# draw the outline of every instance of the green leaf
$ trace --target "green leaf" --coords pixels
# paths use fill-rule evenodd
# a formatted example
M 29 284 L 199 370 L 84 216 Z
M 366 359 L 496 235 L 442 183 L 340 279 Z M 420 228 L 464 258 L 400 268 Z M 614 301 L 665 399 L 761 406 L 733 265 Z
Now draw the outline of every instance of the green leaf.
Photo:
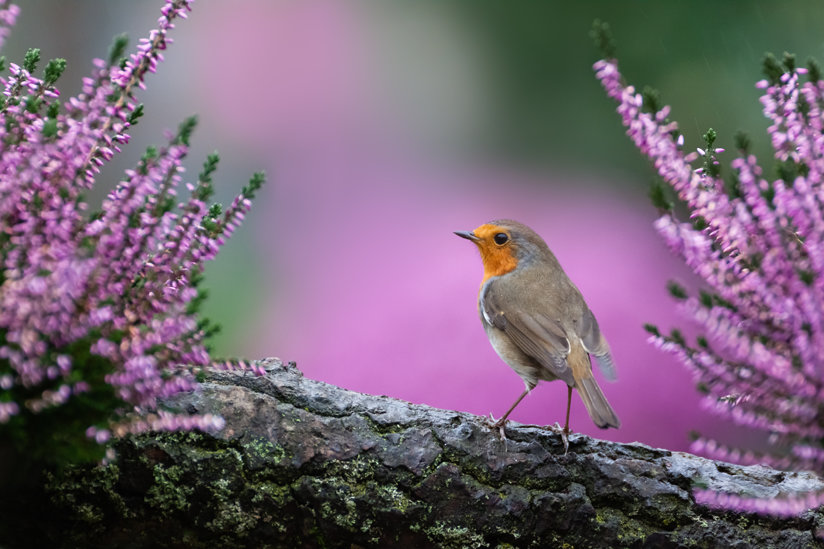
M 822 73 L 821 68 L 816 59 L 812 58 L 807 59 L 808 76 L 808 80 L 813 83 L 817 83 L 821 78 Z
M 187 118 L 179 125 L 177 134 L 172 142 L 174 144 L 182 144 L 188 147 L 191 143 L 189 141 L 192 133 L 197 125 L 198 121 L 197 116 L 191 116 Z
M 54 84 L 57 81 L 64 71 L 66 67 L 66 60 L 62 58 L 57 58 L 49 61 L 46 67 L 44 81 L 45 85 L 50 86 Z
M 207 216 L 208 216 L 214 219 L 219 217 L 222 213 L 223 209 L 221 204 L 215 203 L 210 206 Z
M 44 122 L 42 133 L 43 137 L 52 137 L 56 136 L 58 131 L 58 127 L 57 120 L 52 117 Z
M 165 195 L 159 198 L 157 205 L 155 209 L 157 216 L 161 216 L 165 213 L 172 211 L 175 207 L 176 201 L 175 197 L 170 195 Z
M 134 125 L 138 120 L 140 118 L 144 115 L 144 106 L 142 103 L 137 105 L 133 111 L 128 115 L 127 121 L 130 125 Z
M 804 284 L 808 286 L 812 286 L 812 285 L 815 280 L 815 275 L 813 271 L 807 270 L 802 270 L 798 270 L 798 275 L 800 279 Z
M 251 200 L 254 196 L 256 192 L 260 189 L 265 181 L 265 172 L 260 171 L 253 174 L 247 186 L 243 188 L 241 194 L 246 198 Z
M 682 333 L 679 329 L 672 329 L 669 336 L 672 341 L 681 346 L 686 346 L 686 341 Z
M 680 300 L 687 299 L 688 295 L 685 288 L 676 282 L 674 281 L 669 281 L 667 284 L 667 288 L 670 294 L 675 298 Z
M 203 202 L 208 201 L 212 196 L 214 192 L 212 181 L 212 175 L 217 168 L 219 161 L 219 157 L 217 152 L 208 155 L 203 165 L 202 170 L 198 176 L 198 185 L 193 194 L 194 198 Z
M 40 59 L 40 49 L 36 48 L 31 48 L 25 53 L 23 64 L 23 68 L 29 72 L 29 73 L 33 73 Z
M 792 158 L 788 158 L 782 161 L 777 161 L 775 165 L 778 177 L 790 186 L 798 176 L 806 176 L 809 172 L 809 168 L 804 162 L 795 162 Z
M 48 107 L 47 112 L 47 116 L 50 118 L 56 118 L 58 117 L 61 104 L 58 100 L 54 100 Z
M 114 65 L 119 62 L 124 55 L 128 44 L 128 36 L 125 34 L 120 34 L 114 38 L 112 45 L 110 48 L 108 57 L 109 61 L 109 65 Z
M 34 96 L 31 96 L 26 99 L 25 104 L 26 111 L 35 114 L 38 112 L 43 102 L 42 98 Z
M 810 104 L 806 99 L 804 95 L 800 94 L 799 93 L 797 101 L 797 106 L 798 110 L 802 115 L 807 124 L 809 120 L 809 115 L 811 108 Z
M 657 337 L 660 337 L 660 332 L 657 326 L 654 325 L 649 323 L 645 323 L 643 327 L 645 331 Z
M 158 149 L 154 146 L 149 146 L 141 158 L 138 168 L 138 170 L 142 175 L 146 175 L 148 172 L 149 165 L 152 164 L 158 155 Z
M 614 59 L 616 55 L 616 46 L 609 24 L 598 19 L 595 19 L 589 34 L 603 59 Z
M 652 183 L 648 195 L 653 205 L 657 208 L 664 211 L 672 211 L 674 206 L 673 202 L 667 196 L 668 187 L 661 179 L 655 178 Z
M 771 85 L 775 85 L 779 83 L 784 71 L 777 59 L 772 53 L 766 53 L 762 62 L 762 71 Z
M 783 65 L 786 71 L 786 72 L 790 72 L 794 71 L 796 66 L 795 55 L 787 52 L 783 52 Z
M 661 108 L 660 92 L 656 89 L 650 86 L 645 86 L 642 91 L 642 107 L 644 111 L 654 114 L 658 112 Z
M 204 162 L 202 170 L 198 176 L 198 180 L 202 182 L 211 182 L 211 176 L 216 170 L 220 159 L 218 153 L 215 151 L 207 156 L 206 160 Z
M 734 135 L 734 141 L 736 148 L 740 151 L 742 155 L 748 154 L 751 146 L 751 141 L 748 135 L 744 131 L 738 130 Z
M 717 138 L 717 132 L 713 128 L 709 128 L 705 134 L 702 137 L 706 143 L 707 149 L 711 149 L 714 143 Z

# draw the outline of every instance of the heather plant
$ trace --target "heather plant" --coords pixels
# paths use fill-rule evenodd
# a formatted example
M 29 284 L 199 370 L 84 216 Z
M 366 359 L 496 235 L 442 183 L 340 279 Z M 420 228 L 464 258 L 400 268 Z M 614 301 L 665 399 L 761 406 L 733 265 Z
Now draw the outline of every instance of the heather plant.
M 817 63 L 810 61 L 807 68 L 798 67 L 790 54 L 781 62 L 769 54 L 764 61 L 765 79 L 758 82 L 764 114 L 771 121 L 768 131 L 775 154 L 775 177 L 766 176 L 749 149 L 749 139 L 741 133 L 734 138 L 738 154 L 724 178 L 716 134 L 711 128 L 703 137 L 706 146 L 688 153 L 677 123 L 669 119 L 670 107 L 659 105 L 658 94 L 649 89 L 641 93 L 623 82 L 606 25 L 596 22 L 594 34 L 606 56 L 593 66 L 607 94 L 615 100 L 629 137 L 652 162 L 661 179 L 650 194 L 662 213 L 654 225 L 668 246 L 703 280 L 703 288 L 694 293 L 673 282 L 668 286 L 679 307 L 698 327 L 701 335 L 689 340 L 677 329 L 666 335 L 650 324 L 651 343 L 675 355 L 693 372 L 706 407 L 741 426 L 768 432 L 771 452 L 765 454 L 731 447 L 697 435 L 691 449 L 717 458 L 746 464 L 765 463 L 781 469 L 824 471 L 824 425 L 821 421 L 824 386 L 824 110 L 824 85 Z M 766 500 L 699 490 L 695 497 L 708 504 L 778 515 L 793 515 L 824 502 L 824 494 L 798 492 Z M 670 198 L 672 192 L 677 196 L 677 207 Z M 682 220 L 681 210 L 687 212 L 689 220 Z
M 182 185 L 183 165 L 196 119 L 186 119 L 162 147 L 151 147 L 106 197 L 94 212 L 83 196 L 95 184 L 101 169 L 129 140 L 129 131 L 144 111 L 134 96 L 162 60 L 174 22 L 187 16 L 192 0 L 166 0 L 156 29 L 138 43 L 136 52 L 125 58 L 126 39 L 117 38 L 107 59 L 94 59 L 91 75 L 83 80 L 80 95 L 61 101 L 55 84 L 66 65 L 63 59 L 50 60 L 38 77 L 39 50 L 29 50 L 21 64 L 9 63 L 7 76 L 0 76 L 3 93 L 0 103 L 0 408 L 0 458 L 12 452 L 29 460 L 50 463 L 101 458 L 108 438 L 152 430 L 220 429 L 223 419 L 209 414 L 191 415 L 163 409 L 158 399 L 195 389 L 199 371 L 213 364 L 206 341 L 215 328 L 195 315 L 204 296 L 199 287 L 205 261 L 212 259 L 250 208 L 250 200 L 264 181 L 258 172 L 225 211 L 218 205 L 209 205 L 218 157 L 210 154 L 196 180 Z M 18 7 L 0 0 L 0 46 L 18 14 Z

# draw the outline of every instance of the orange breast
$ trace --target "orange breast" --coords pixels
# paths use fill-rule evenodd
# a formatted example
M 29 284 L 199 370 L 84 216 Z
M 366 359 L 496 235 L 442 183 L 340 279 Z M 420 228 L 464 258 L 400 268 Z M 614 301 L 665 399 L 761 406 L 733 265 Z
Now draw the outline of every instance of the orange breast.
M 505 274 L 515 269 L 517 265 L 517 260 L 511 253 L 510 248 L 492 248 L 488 246 L 481 246 L 480 250 L 484 268 L 484 276 L 481 284 L 486 282 L 489 278 Z

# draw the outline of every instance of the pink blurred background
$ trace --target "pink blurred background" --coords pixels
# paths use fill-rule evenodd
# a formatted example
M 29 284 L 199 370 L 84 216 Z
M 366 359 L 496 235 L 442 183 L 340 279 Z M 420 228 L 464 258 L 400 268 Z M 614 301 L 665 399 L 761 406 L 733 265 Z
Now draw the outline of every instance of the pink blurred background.
M 753 19 L 727 29 L 727 36 L 748 36 L 748 42 L 694 51 L 695 35 L 682 36 L 658 22 L 693 17 L 691 28 L 701 29 L 707 18 L 650 6 L 617 7 L 599 1 L 573 11 L 555 6 L 557 14 L 534 32 L 545 52 L 538 67 L 516 73 L 546 80 L 547 95 L 531 99 L 534 117 L 517 102 L 499 99 L 510 84 L 532 89 L 489 60 L 520 39 L 499 36 L 477 22 L 478 14 L 438 3 L 243 0 L 230 4 L 201 1 L 174 35 L 176 41 L 143 97 L 148 115 L 135 130 L 133 143 L 104 175 L 111 185 L 165 129 L 195 111 L 201 117 L 189 170 L 197 174 L 199 160 L 216 147 L 222 152 L 219 197 L 227 202 L 254 170 L 265 169 L 270 177 L 243 226 L 206 273 L 212 295 L 206 312 L 226 328 L 217 342 L 217 354 L 255 358 L 274 356 L 296 361 L 307 376 L 350 388 L 450 409 L 500 416 L 523 390 L 522 381 L 493 353 L 479 322 L 475 302 L 483 268 L 475 247 L 451 234 L 503 216 L 523 221 L 543 235 L 587 300 L 611 344 L 618 366 L 618 382 L 600 383 L 624 424 L 619 431 L 595 429 L 578 397 L 574 396 L 571 425 L 576 431 L 616 441 L 637 441 L 674 450 L 687 449 L 689 429 L 745 443 L 749 436 L 701 411 L 695 385 L 684 367 L 646 343 L 645 321 L 667 328 L 682 324 L 664 287 L 669 278 L 694 283 L 681 264 L 666 251 L 651 226 L 655 213 L 644 193 L 653 174 L 630 144 L 590 71 L 596 54 L 586 35 L 593 17 L 609 17 L 626 47 L 629 76 L 649 77 L 685 117 L 681 124 L 694 144 L 708 125 L 763 129 L 753 84 L 758 78 L 758 58 L 764 49 L 788 50 L 793 44 L 769 42 L 766 19 L 800 23 L 795 11 L 770 12 L 769 4 L 759 2 Z M 15 60 L 31 45 L 43 48 L 43 57 L 68 56 L 70 69 L 61 84 L 65 95 L 75 93 L 92 57 L 104 55 L 111 36 L 126 29 L 134 39 L 144 36 L 157 18 L 159 3 L 88 0 L 68 3 L 24 2 L 22 19 L 4 53 Z M 545 424 L 563 421 L 566 387 L 560 382 L 539 385 L 510 417 L 518 422 Z M 513 154 L 502 141 L 533 135 L 526 149 L 540 154 Z M 700 73 L 718 85 L 683 89 Z M 520 121 L 501 127 L 500 119 Z

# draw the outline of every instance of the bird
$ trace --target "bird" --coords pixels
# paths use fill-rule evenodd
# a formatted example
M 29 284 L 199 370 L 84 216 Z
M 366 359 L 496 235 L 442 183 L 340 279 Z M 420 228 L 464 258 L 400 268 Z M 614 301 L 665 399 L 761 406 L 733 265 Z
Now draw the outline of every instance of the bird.
M 620 427 L 620 420 L 593 376 L 591 356 L 595 358 L 606 380 L 614 381 L 616 377 L 615 364 L 608 345 L 591 310 L 546 243 L 537 233 L 522 223 L 507 218 L 488 222 L 471 231 L 454 231 L 456 235 L 474 243 L 480 251 L 484 272 L 478 295 L 478 309 L 481 322 L 492 346 L 502 360 L 522 378 L 526 388 L 503 416 L 492 425 L 505 440 L 504 428 L 508 417 L 525 396 L 542 380 L 548 381 L 561 380 L 567 384 L 568 394 L 565 425 L 562 432 L 565 448 L 568 444 L 570 408 L 573 388 L 577 390 L 594 424 L 603 429 Z

